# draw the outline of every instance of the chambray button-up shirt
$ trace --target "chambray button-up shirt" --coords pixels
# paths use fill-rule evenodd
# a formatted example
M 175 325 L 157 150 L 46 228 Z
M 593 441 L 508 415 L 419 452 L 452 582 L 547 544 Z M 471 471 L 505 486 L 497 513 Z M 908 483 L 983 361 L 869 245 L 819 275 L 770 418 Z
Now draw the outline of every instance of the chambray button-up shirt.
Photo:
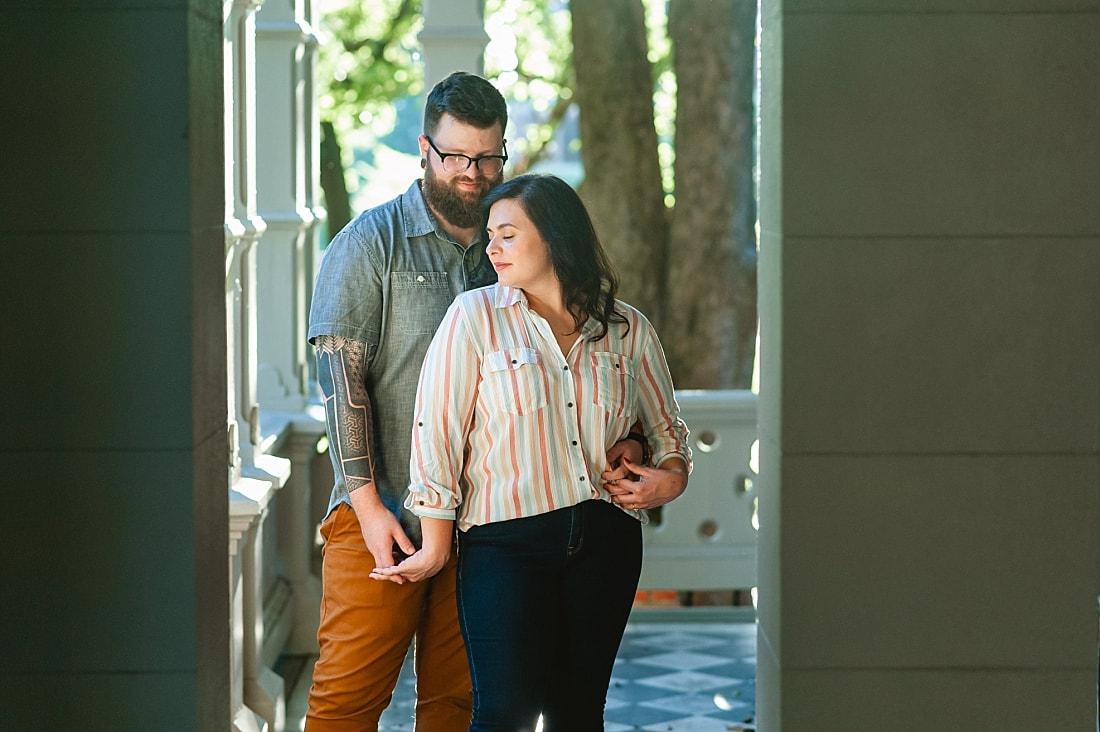
M 421 516 L 458 520 L 458 528 L 541 514 L 592 499 L 611 500 L 600 482 L 608 449 L 627 434 L 631 425 L 639 418 L 656 464 L 676 455 L 691 465 L 687 427 L 680 418 L 663 350 L 649 321 L 629 304 L 616 302 L 629 325 L 611 323 L 602 339 L 590 341 L 599 323 L 590 319 L 566 354 L 562 353 L 546 320 L 530 309 L 522 291 L 497 284 L 460 295 L 444 318 L 424 360 L 417 399 L 410 470 L 412 480 L 405 506 Z
M 456 294 L 494 282 L 497 278 L 488 260 L 483 235 L 465 249 L 444 232 L 429 212 L 417 181 L 399 197 L 362 213 L 332 239 L 321 260 L 311 307 L 308 334 L 310 341 L 323 334 L 366 342 L 366 388 L 371 399 L 374 428 L 374 477 L 381 500 L 399 517 L 408 536 L 419 545 L 419 519 L 401 507 L 409 482 L 410 431 L 412 424 L 418 373 L 432 336 Z M 336 479 L 330 499 L 329 510 L 350 499 L 335 451 L 331 451 Z

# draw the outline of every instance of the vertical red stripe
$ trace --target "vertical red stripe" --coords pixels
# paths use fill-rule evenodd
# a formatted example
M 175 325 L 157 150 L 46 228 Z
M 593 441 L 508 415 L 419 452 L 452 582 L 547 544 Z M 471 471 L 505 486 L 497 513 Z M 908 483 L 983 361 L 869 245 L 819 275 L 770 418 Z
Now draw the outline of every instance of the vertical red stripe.
M 545 410 L 540 410 L 538 417 L 539 449 L 542 478 L 542 491 L 545 501 L 545 508 L 547 512 L 561 507 L 556 505 L 553 495 L 552 486 L 552 481 L 549 470 L 550 464 L 550 459 L 548 445 L 549 440 L 545 423 Z

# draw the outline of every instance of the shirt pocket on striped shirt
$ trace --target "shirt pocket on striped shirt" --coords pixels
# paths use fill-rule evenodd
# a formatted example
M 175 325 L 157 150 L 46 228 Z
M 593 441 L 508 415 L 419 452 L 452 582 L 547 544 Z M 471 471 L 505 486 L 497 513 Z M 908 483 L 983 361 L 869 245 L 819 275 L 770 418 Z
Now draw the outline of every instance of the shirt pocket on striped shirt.
M 634 414 L 638 390 L 634 362 L 628 357 L 614 352 L 593 352 L 591 356 L 592 370 L 594 377 L 593 402 L 614 415 Z
M 484 378 L 488 388 L 489 404 L 498 410 L 519 415 L 529 414 L 545 407 L 548 401 L 547 385 L 540 352 L 526 347 L 489 352 L 483 360 Z

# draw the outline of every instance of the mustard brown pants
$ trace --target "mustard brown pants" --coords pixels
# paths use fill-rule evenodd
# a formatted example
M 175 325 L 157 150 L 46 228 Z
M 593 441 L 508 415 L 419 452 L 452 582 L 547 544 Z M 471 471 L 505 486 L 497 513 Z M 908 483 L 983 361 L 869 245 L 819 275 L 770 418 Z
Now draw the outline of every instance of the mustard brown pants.
M 362 538 L 360 526 L 352 508 L 346 502 L 335 508 L 322 525 L 323 549 L 323 594 L 319 632 L 320 654 L 314 670 L 305 727 L 306 732 L 376 732 L 381 714 L 388 705 L 410 645 L 415 641 L 415 664 L 417 695 L 415 726 L 416 732 L 467 732 L 471 721 L 472 693 L 467 658 L 458 620 L 455 589 L 457 561 L 454 551 L 446 567 L 429 581 L 401 584 L 369 579 L 369 574 L 375 563 Z

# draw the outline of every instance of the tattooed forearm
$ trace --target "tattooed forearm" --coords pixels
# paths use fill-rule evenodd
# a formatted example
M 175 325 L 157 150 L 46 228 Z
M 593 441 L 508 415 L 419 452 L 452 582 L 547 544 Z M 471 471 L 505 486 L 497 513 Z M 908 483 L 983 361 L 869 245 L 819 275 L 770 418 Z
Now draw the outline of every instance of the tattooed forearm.
M 365 386 L 365 356 L 367 347 L 365 343 L 335 336 L 324 335 L 315 339 L 319 381 L 327 419 L 330 447 L 334 452 L 343 471 L 345 483 L 349 492 L 373 482 L 373 430 L 371 405 Z

